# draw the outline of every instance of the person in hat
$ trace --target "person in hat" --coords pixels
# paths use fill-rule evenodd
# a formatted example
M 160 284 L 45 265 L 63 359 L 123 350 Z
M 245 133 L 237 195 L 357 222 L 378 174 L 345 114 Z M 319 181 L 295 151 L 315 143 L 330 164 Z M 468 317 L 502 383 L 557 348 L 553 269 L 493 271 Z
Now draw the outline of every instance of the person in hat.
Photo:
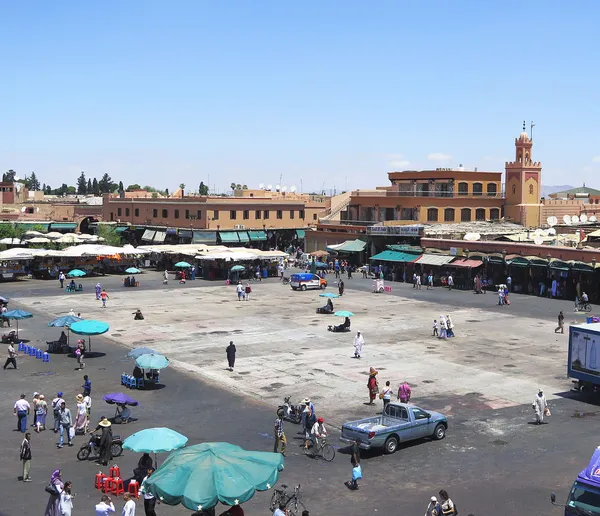
M 101 429 L 99 456 L 98 462 L 107 465 L 112 459 L 112 449 L 111 451 L 113 437 L 112 436 L 111 422 L 104 416 L 102 416 L 100 421 L 95 429 L 88 432 L 89 433 L 94 433 Z
M 434 496 L 432 496 L 426 510 L 425 516 L 438 516 L 439 514 L 439 506 L 437 498 Z
M 280 452 L 284 457 L 285 455 L 287 441 L 283 428 L 283 419 L 284 413 L 282 409 L 277 410 L 277 418 L 274 425 L 274 448 L 273 452 L 276 453 Z M 280 444 L 281 446 L 281 450 L 279 450 Z
M 357 331 L 356 335 L 354 339 L 354 349 L 355 347 L 354 357 L 359 359 L 361 358 L 361 354 L 362 348 L 365 342 L 363 337 L 360 331 Z
M 324 425 L 324 418 L 319 417 L 312 427 L 311 431 L 311 435 L 313 442 L 315 446 L 315 454 L 322 447 L 324 443 L 323 441 L 328 435 L 327 429 Z
M 47 411 L 48 411 L 47 403 L 43 394 L 39 394 L 38 402 L 36 408 L 37 419 L 36 420 L 36 431 L 38 434 L 41 430 L 45 430 L 46 422 Z
M 370 367 L 369 377 L 367 385 L 369 392 L 369 405 L 373 405 L 376 398 L 379 392 L 378 382 L 377 381 L 376 376 L 379 372 L 372 367 Z
M 75 430 L 76 433 L 84 434 L 86 431 L 88 423 L 87 414 L 87 409 L 86 405 L 84 401 L 84 397 L 81 393 L 76 396 L 76 407 Z
M 536 418 L 536 424 L 539 425 L 543 424 L 545 412 L 548 410 L 548 405 L 545 397 L 542 388 L 540 387 L 537 394 L 534 398 L 532 406 L 535 412 Z

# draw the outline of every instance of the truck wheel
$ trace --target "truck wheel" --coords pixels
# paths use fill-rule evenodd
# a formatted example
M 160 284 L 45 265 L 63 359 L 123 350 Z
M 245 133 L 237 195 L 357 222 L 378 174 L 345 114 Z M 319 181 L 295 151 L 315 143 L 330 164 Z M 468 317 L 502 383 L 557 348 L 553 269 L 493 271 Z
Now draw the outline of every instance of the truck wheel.
M 446 433 L 446 429 L 444 425 L 442 424 L 438 424 L 435 429 L 433 435 L 434 439 L 439 440 L 443 439 L 444 438 Z
M 398 439 L 395 437 L 389 437 L 386 441 L 384 445 L 384 452 L 387 454 L 392 454 L 397 450 L 398 444 Z
M 301 288 L 302 291 L 306 291 L 307 288 L 306 285 L 302 285 Z

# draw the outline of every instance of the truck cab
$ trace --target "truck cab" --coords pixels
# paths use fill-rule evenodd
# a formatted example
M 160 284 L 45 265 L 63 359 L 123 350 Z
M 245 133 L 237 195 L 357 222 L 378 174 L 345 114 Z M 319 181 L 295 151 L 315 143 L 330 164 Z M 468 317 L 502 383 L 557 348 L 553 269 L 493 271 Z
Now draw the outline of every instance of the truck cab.
M 564 516 L 600 516 L 600 446 L 594 452 L 587 467 L 581 471 L 574 482 L 564 507 Z M 556 495 L 552 492 L 551 497 L 552 504 L 556 505 Z

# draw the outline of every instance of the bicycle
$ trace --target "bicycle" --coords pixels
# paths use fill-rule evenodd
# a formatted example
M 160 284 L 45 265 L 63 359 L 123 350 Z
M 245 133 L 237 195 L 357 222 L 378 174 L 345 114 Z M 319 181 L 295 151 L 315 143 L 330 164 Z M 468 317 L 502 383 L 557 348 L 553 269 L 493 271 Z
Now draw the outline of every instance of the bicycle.
M 312 458 L 322 457 L 325 461 L 330 462 L 334 459 L 335 455 L 335 450 L 333 446 L 327 443 L 326 437 L 321 439 L 321 444 L 314 444 L 312 447 L 304 448 L 305 455 Z
M 286 509 L 289 516 L 301 516 L 303 511 L 307 509 L 299 499 L 300 484 L 294 488 L 294 493 L 290 495 L 286 492 L 288 486 L 284 484 L 281 484 L 282 489 L 275 489 L 271 499 L 269 509 L 271 512 L 278 508 L 280 504 L 285 504 Z
M 591 304 L 588 302 L 582 302 L 577 305 L 576 311 L 582 312 L 591 312 L 592 308 Z

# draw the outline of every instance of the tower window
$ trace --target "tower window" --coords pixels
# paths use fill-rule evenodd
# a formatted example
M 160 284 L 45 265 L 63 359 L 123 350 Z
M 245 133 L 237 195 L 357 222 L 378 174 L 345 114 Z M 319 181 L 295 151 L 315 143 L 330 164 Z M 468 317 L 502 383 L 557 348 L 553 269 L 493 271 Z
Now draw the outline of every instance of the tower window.
M 471 221 L 471 209 L 469 208 L 465 208 L 461 209 L 461 220 L 462 222 L 466 222 Z
M 473 196 L 481 196 L 483 192 L 483 187 L 482 183 L 473 183 Z
M 487 186 L 487 195 L 490 196 L 496 196 L 497 192 L 497 185 L 494 183 L 488 183 Z
M 485 221 L 485 209 L 481 208 L 479 208 L 475 210 L 476 221 Z
M 513 185 L 512 188 L 512 194 L 516 194 L 516 185 Z
M 533 185 L 530 184 L 529 187 L 529 194 L 532 195 L 533 195 L 534 191 L 534 189 Z
M 455 212 L 454 208 L 446 208 L 444 211 L 444 221 L 447 222 L 454 222 L 455 218 Z
M 438 209 L 436 208 L 429 208 L 427 211 L 427 221 L 430 222 L 437 222 L 438 220 Z

